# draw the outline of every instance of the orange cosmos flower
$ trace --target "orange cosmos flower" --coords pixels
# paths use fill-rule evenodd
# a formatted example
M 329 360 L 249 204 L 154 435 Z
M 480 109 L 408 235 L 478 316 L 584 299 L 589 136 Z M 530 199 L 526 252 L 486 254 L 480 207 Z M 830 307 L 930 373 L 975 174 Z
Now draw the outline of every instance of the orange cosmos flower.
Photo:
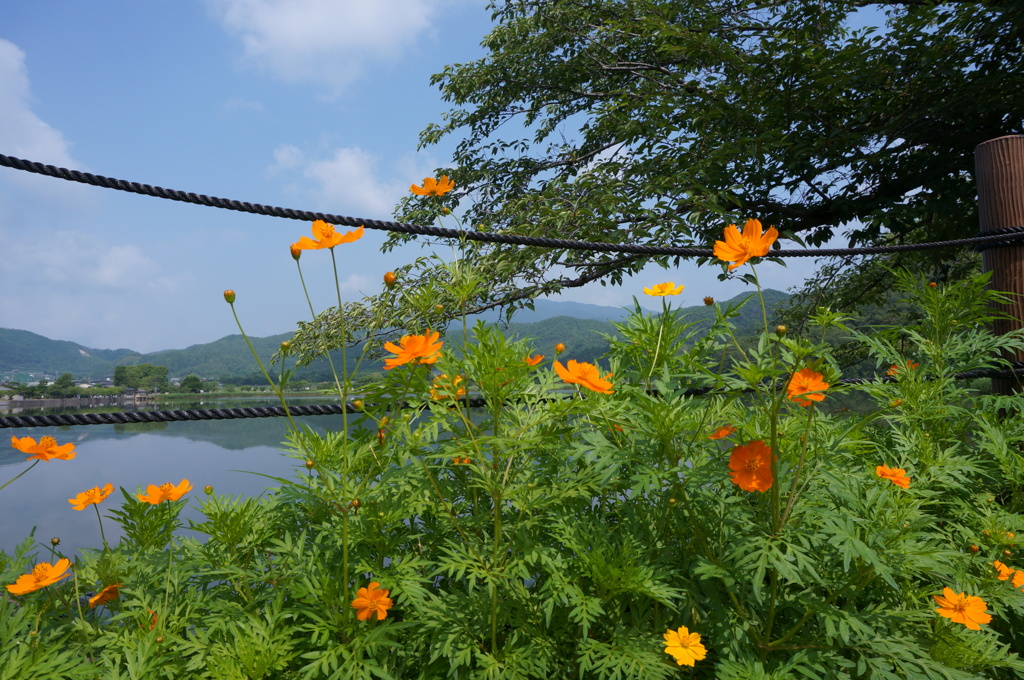
M 74 443 L 69 443 L 58 446 L 55 439 L 50 436 L 43 436 L 38 443 L 31 437 L 24 437 L 20 439 L 12 436 L 11 442 L 13 447 L 24 453 L 30 454 L 27 460 L 37 459 L 47 461 L 54 459 L 71 460 L 76 456 Z
M 95 487 L 79 494 L 75 497 L 67 500 L 74 506 L 74 509 L 79 511 L 84 510 L 87 505 L 94 504 L 98 504 L 111 494 L 115 488 L 109 483 L 102 488 Z
M 471 463 L 471 459 L 467 456 L 457 456 L 452 459 L 453 465 L 466 465 Z
M 933 596 L 939 607 L 936 611 L 942 616 L 955 622 L 964 624 L 969 630 L 980 630 L 980 625 L 989 623 L 992 616 L 986 613 L 987 604 L 978 596 L 967 596 L 963 593 L 956 594 L 952 589 L 945 587 L 942 596 L 937 595 Z
M 643 292 L 648 295 L 653 296 L 674 296 L 680 294 L 684 288 L 682 284 L 677 287 L 675 286 L 674 282 L 668 282 L 664 283 L 658 284 L 650 288 L 644 287 Z
M 895 376 L 899 373 L 904 370 L 912 370 L 918 368 L 920 364 L 908 360 L 903 367 L 894 364 L 887 370 L 887 375 L 891 376 Z
M 571 360 L 567 361 L 567 366 L 563 366 L 557 359 L 553 364 L 554 370 L 561 379 L 567 383 L 581 385 L 593 391 L 610 395 L 614 391 L 611 390 L 610 373 L 601 379 L 597 367 L 593 364 Z
M 910 484 L 910 479 L 906 474 L 905 469 L 896 468 L 894 469 L 884 465 L 876 466 L 876 473 L 880 478 L 889 480 L 894 484 L 904 489 L 908 489 Z
M 529 355 L 521 360 L 530 366 L 535 366 L 539 364 L 546 356 L 544 355 L 537 354 L 531 357 Z
M 439 340 L 439 332 L 433 332 L 428 329 L 424 335 L 406 335 L 401 338 L 398 345 L 387 341 L 384 345 L 385 349 L 396 354 L 396 357 L 385 359 L 385 371 L 408 363 L 423 364 L 434 364 L 440 357 L 440 350 L 444 342 Z
M 467 392 L 465 386 L 459 387 L 463 379 L 461 375 L 456 375 L 453 379 L 449 379 L 446 374 L 442 374 L 433 381 L 433 387 L 430 392 L 431 399 L 438 400 L 445 398 L 452 398 L 456 399 L 465 396 Z
M 418 186 L 414 184 L 410 186 L 410 191 L 416 195 L 427 196 L 441 196 L 451 191 L 454 187 L 454 182 L 447 177 L 447 175 L 443 175 L 438 181 L 433 178 L 424 178 L 422 187 Z
M 796 372 L 792 377 L 788 387 L 789 399 L 804 407 L 809 406 L 815 401 L 821 401 L 826 397 L 822 392 L 828 388 L 830 384 L 823 382 L 823 375 L 810 369 L 804 368 Z
M 669 629 L 664 635 L 665 652 L 669 654 L 676 660 L 678 665 L 695 665 L 695 661 L 704 659 L 707 653 L 705 647 L 700 643 L 700 633 L 690 633 L 684 625 L 675 630 Z
M 291 246 L 294 258 L 294 250 L 319 249 L 332 249 L 336 246 L 345 243 L 353 242 L 361 238 L 365 232 L 363 226 L 343 234 L 337 232 L 334 226 L 321 220 L 315 220 L 312 226 L 313 239 L 304 236 Z
M 997 578 L 1004 581 L 1009 579 L 1014 573 L 1015 569 L 1008 566 L 997 560 L 993 564 L 997 571 L 998 571 Z
M 113 600 L 119 598 L 119 589 L 122 584 L 113 584 L 107 586 L 89 600 L 89 604 L 90 608 L 94 608 L 97 606 L 104 605 Z
M 729 461 L 730 474 L 732 481 L 745 491 L 752 491 L 763 492 L 769 490 L 773 483 L 771 467 L 772 453 L 771 449 L 762 440 L 755 440 L 745 445 L 741 445 L 734 448 Z
M 147 490 L 147 495 L 137 494 L 139 500 L 148 503 L 155 505 L 165 501 L 177 501 L 186 493 L 191 490 L 192 486 L 187 479 L 184 479 L 176 486 L 166 482 L 158 487 L 154 485 L 148 485 Z
M 52 565 L 44 562 L 36 565 L 31 573 L 19 576 L 15 584 L 6 585 L 6 589 L 13 595 L 19 596 L 30 593 L 52 584 L 72 574 L 66 573 L 70 565 L 70 560 L 64 558 Z
M 709 439 L 715 440 L 725 438 L 729 436 L 735 432 L 737 428 L 730 426 L 723 426 L 714 431 L 710 436 L 709 434 Z
M 393 601 L 388 597 L 389 589 L 378 589 L 380 584 L 376 582 L 371 582 L 368 587 L 358 589 L 356 597 L 350 605 L 358 610 L 357 619 L 361 621 L 367 620 L 373 613 L 377 613 L 377 621 L 385 619 L 387 615 L 387 610 L 393 606 Z
M 1019 588 L 1024 586 L 1024 571 L 1016 570 L 1013 577 L 1012 584 L 1014 588 Z
M 768 231 L 762 234 L 762 226 L 759 220 L 751 219 L 746 222 L 742 234 L 734 224 L 730 224 L 724 231 L 725 241 L 716 241 L 714 248 L 714 253 L 716 257 L 725 262 L 734 262 L 727 267 L 730 271 L 744 264 L 752 257 L 763 257 L 768 253 L 772 245 L 778 237 L 778 231 L 773 227 L 769 227 Z

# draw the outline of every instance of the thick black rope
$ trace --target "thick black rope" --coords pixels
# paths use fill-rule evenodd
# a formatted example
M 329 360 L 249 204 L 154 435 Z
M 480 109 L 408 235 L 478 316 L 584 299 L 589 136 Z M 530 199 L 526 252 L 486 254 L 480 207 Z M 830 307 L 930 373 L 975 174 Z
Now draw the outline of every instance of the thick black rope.
M 359 218 L 257 204 L 170 189 L 62 168 L 0 154 L 0 166 L 101 187 L 205 206 L 276 217 L 306 221 L 322 220 L 331 224 L 352 227 L 364 226 L 371 229 L 410 234 L 477 241 L 552 248 L 565 250 L 698 257 L 713 257 L 713 249 L 688 247 L 667 247 L 582 241 L 533 237 L 501 233 L 489 233 Z M 771 250 L 770 257 L 823 257 L 879 254 L 964 246 L 1004 245 L 1024 241 L 1024 227 L 1014 227 L 970 238 L 940 242 L 840 249 Z
M 157 422 L 213 420 L 278 417 L 289 415 L 299 416 L 335 415 L 343 413 L 361 413 L 367 408 L 359 409 L 350 403 L 345 405 L 333 404 L 289 406 L 286 414 L 284 407 L 253 407 L 221 409 L 116 412 L 89 414 L 57 414 L 53 415 L 0 417 L 0 429 L 84 425 L 148 423 Z M 999 378 L 1010 379 L 1015 377 L 1024 379 L 1024 362 L 1009 362 L 1013 368 L 1004 370 L 992 369 L 982 369 L 954 374 L 953 379 Z M 895 382 L 897 378 L 889 375 L 879 378 L 849 378 L 836 381 L 841 384 L 858 385 L 877 382 Z M 459 399 L 460 404 L 475 408 L 482 408 L 487 402 L 481 398 Z M 713 388 L 698 388 L 684 391 L 685 396 L 704 396 L 714 393 Z M 399 408 L 409 408 L 408 404 L 402 404 Z

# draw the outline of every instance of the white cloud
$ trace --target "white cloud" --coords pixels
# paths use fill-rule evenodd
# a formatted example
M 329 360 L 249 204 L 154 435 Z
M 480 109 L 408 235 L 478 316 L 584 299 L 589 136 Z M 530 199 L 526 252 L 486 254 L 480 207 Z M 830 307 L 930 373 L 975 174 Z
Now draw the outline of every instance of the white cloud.
M 7 155 L 62 167 L 82 169 L 82 165 L 72 158 L 68 144 L 61 132 L 53 128 L 33 112 L 30 84 L 23 51 L 9 41 L 0 38 L 0 151 Z M 51 205 L 54 200 L 81 200 L 84 187 L 58 180 L 11 169 L 0 173 L 0 197 L 4 188 L 12 188 L 19 193 L 27 191 L 35 195 L 43 194 Z M 6 201 L 15 200 L 19 195 L 3 196 Z
M 0 128 L 0 147 L 11 155 L 64 167 L 75 165 L 68 150 L 68 146 L 62 134 L 43 121 L 32 112 L 28 73 L 25 64 L 25 54 L 15 44 L 0 38 Z
M 287 175 L 292 177 L 291 190 L 305 200 L 312 200 L 321 211 L 371 219 L 390 219 L 399 200 L 407 194 L 410 184 L 419 182 L 423 176 L 432 174 L 435 165 L 430 157 L 424 154 L 415 154 L 404 156 L 393 163 L 393 170 L 382 172 L 380 158 L 358 147 L 342 147 L 334 149 L 327 157 L 314 158 L 293 145 L 284 145 L 273 151 L 274 163 L 267 168 L 268 177 Z M 382 179 L 382 175 L 394 179 Z
M 166 294 L 172 293 L 176 286 L 174 278 L 161 275 L 159 265 L 136 245 L 108 245 L 93 234 L 80 231 L 57 231 L 47 234 L 45 239 L 38 238 L 38 229 L 19 231 L 4 229 L 0 231 L 0 250 L 19 254 L 5 265 L 3 279 L 13 284 L 18 281 L 31 283 L 35 287 L 72 286 L 77 293 L 102 289 L 141 290 L 159 290 Z
M 240 40 L 245 61 L 287 82 L 310 82 L 326 85 L 335 96 L 361 75 L 368 62 L 395 62 L 404 48 L 429 27 L 431 18 L 440 4 L 435 0 L 207 0 L 208 7 L 226 31 Z

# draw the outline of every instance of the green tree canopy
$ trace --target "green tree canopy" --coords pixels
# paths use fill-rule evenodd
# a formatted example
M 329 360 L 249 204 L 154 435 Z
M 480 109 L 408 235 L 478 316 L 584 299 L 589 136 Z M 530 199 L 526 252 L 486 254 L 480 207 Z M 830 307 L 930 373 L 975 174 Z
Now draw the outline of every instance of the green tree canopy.
M 450 65 L 432 79 L 454 108 L 421 134 L 423 147 L 457 138 L 452 166 L 438 170 L 454 178 L 458 188 L 447 197 L 408 198 L 401 208 L 405 219 L 429 223 L 443 206 L 463 209 L 474 228 L 520 234 L 635 244 L 709 247 L 727 223 L 754 217 L 814 246 L 843 233 L 852 245 L 940 240 L 971 235 L 978 229 L 972 151 L 981 141 L 1024 130 L 1024 4 L 1018 2 L 817 0 L 735 2 L 731 0 L 509 0 L 491 3 L 496 25 L 483 42 L 487 55 L 473 62 Z M 469 244 L 468 253 L 491 284 L 479 289 L 473 305 L 519 299 L 596 279 L 614 281 L 652 261 L 672 265 L 675 258 L 636 256 Z M 447 278 L 449 273 L 427 259 L 400 272 L 409 289 Z M 947 252 L 902 256 L 901 264 L 967 261 L 972 257 Z M 568 261 L 576 265 L 575 273 L 555 266 Z
M 180 387 L 181 391 L 189 393 L 199 393 L 202 388 L 203 382 L 201 378 L 194 374 L 190 374 L 180 381 Z

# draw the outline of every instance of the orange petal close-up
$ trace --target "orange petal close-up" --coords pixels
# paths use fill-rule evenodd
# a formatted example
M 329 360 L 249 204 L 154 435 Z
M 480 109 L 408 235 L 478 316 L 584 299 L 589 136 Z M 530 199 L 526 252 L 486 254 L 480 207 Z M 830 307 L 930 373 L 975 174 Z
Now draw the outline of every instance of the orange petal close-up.
M 432 364 L 437 362 L 440 357 L 440 352 L 443 342 L 439 340 L 439 332 L 433 332 L 428 329 L 424 335 L 407 335 L 402 337 L 397 345 L 391 342 L 386 342 L 383 347 L 397 356 L 385 359 L 385 370 L 387 370 L 410 363 L 417 364 Z
M 829 388 L 829 384 L 823 381 L 823 375 L 808 368 L 804 368 L 794 373 L 787 387 L 788 398 L 803 407 L 809 406 L 814 402 L 824 400 L 825 396 L 823 392 Z
M 589 363 L 569 360 L 565 367 L 557 360 L 552 364 L 556 373 L 564 382 L 571 384 L 577 384 L 599 393 L 608 394 L 614 393 L 611 389 L 610 374 L 602 378 L 596 366 Z
M 153 485 L 148 485 L 146 494 L 138 494 L 138 499 L 143 502 L 149 503 L 155 505 L 165 501 L 177 501 L 186 493 L 191 490 L 192 486 L 187 479 L 184 479 L 176 486 L 169 483 L 165 483 L 159 486 Z
M 724 241 L 716 241 L 714 248 L 714 254 L 720 260 L 733 263 L 728 266 L 730 271 L 744 264 L 752 257 L 762 257 L 768 254 L 772 245 L 778 237 L 778 231 L 773 227 L 769 227 L 768 232 L 763 232 L 761 222 L 756 219 L 746 221 L 742 234 L 734 224 L 730 224 L 724 231 Z
M 68 499 L 68 502 L 72 504 L 74 510 L 84 510 L 89 504 L 99 504 L 113 492 L 114 488 L 109 482 L 101 490 L 98 486 L 78 494 L 76 497 Z
M 316 220 L 312 226 L 313 239 L 304 236 L 291 246 L 293 254 L 297 250 L 331 249 L 338 245 L 356 241 L 364 235 L 364 227 L 362 226 L 343 234 L 336 231 L 334 226 L 322 220 Z
M 378 621 L 385 619 L 388 611 L 393 605 L 393 601 L 388 597 L 389 589 L 379 589 L 379 582 L 371 582 L 368 587 L 358 588 L 357 596 L 350 605 L 357 610 L 357 620 L 366 621 L 372 614 L 376 613 Z
M 422 187 L 414 184 L 410 186 L 410 191 L 414 194 L 424 196 L 441 196 L 453 190 L 454 186 L 454 182 L 447 177 L 447 175 L 443 175 L 440 179 L 430 178 L 424 178 Z
M 910 484 L 910 479 L 906 474 L 905 469 L 897 468 L 890 468 L 885 465 L 876 466 L 876 474 L 883 479 L 887 479 L 896 485 L 904 489 L 908 489 Z
M 24 595 L 43 588 L 71 575 L 68 571 L 71 560 L 64 558 L 53 564 L 43 562 L 36 565 L 31 573 L 19 576 L 14 584 L 7 585 L 6 589 L 13 595 Z
M 774 482 L 771 468 L 772 458 L 771 448 L 766 445 L 764 441 L 756 440 L 744 445 L 736 446 L 731 453 L 729 464 L 731 480 L 744 491 L 757 492 L 763 492 L 769 490 Z
M 939 606 L 936 610 L 940 615 L 957 623 L 964 624 L 969 630 L 980 630 L 980 625 L 988 624 L 992 617 L 986 613 L 987 605 L 982 599 L 976 596 L 966 596 L 964 592 L 958 593 L 945 586 L 942 596 L 937 595 L 933 596 Z
M 43 436 L 38 443 L 31 437 L 18 438 L 12 436 L 12 446 L 23 453 L 30 454 L 27 460 L 37 459 L 47 461 L 55 459 L 68 460 L 75 458 L 75 445 L 71 443 L 59 445 L 52 436 Z

